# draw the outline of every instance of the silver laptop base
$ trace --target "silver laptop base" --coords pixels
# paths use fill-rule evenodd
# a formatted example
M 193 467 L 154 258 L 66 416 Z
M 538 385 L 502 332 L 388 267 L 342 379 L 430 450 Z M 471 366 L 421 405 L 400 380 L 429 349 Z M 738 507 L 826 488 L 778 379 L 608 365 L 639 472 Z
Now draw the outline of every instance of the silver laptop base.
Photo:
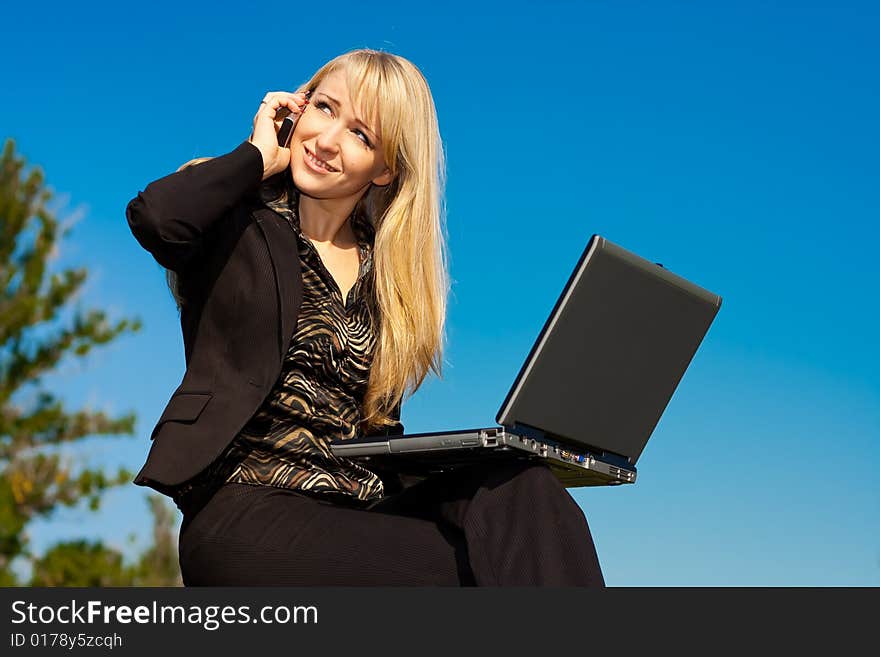
M 333 455 L 360 460 L 369 469 L 371 463 L 407 474 L 428 476 L 479 463 L 484 463 L 490 459 L 517 459 L 540 460 L 546 463 L 565 487 L 600 486 L 634 483 L 636 479 L 636 468 L 627 469 L 606 462 L 586 451 L 577 451 L 554 442 L 515 434 L 499 427 L 473 430 L 468 432 L 417 434 L 360 444 L 348 441 L 332 444 Z

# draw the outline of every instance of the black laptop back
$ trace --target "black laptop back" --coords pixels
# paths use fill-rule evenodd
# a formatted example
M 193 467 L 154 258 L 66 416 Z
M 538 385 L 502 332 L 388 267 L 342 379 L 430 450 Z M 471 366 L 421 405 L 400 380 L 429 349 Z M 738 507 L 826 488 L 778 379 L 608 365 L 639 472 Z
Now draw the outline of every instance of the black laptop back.
M 515 430 L 531 431 L 594 451 L 605 451 L 625 457 L 630 463 L 635 464 L 720 307 L 722 298 L 597 235 L 593 235 L 495 418 L 500 425 Z

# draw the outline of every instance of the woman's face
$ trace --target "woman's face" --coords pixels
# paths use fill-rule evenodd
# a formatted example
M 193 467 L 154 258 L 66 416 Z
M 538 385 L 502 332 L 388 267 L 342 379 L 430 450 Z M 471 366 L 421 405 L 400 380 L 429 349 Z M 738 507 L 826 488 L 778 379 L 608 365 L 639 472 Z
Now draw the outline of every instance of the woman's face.
M 359 110 L 352 105 L 344 72 L 339 69 L 324 78 L 310 96 L 310 101 L 297 122 L 290 144 L 291 154 L 290 168 L 294 183 L 300 191 L 308 196 L 324 199 L 360 198 L 370 184 L 387 185 L 393 178 L 385 163 L 375 127 L 360 122 L 366 120 Z M 318 158 L 318 164 L 311 158 Z

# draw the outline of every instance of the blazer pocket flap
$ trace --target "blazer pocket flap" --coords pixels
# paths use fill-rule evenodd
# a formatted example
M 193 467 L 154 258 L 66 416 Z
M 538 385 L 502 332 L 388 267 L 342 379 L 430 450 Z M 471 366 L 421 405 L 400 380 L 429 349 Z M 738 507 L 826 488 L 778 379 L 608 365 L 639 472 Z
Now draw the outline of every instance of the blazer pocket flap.
M 192 422 L 196 421 L 204 408 L 213 396 L 213 393 L 178 393 L 171 398 L 157 424 L 157 426 L 167 421 L 177 421 Z

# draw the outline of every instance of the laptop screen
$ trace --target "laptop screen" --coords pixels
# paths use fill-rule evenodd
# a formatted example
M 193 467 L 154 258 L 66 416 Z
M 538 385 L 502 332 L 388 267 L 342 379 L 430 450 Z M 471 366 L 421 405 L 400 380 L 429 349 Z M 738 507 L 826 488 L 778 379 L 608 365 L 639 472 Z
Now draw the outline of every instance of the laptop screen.
M 621 455 L 635 465 L 720 307 L 722 298 L 597 235 L 593 235 L 581 256 L 496 416 L 498 424 L 512 429 L 517 424 L 539 429 L 550 438 Z

